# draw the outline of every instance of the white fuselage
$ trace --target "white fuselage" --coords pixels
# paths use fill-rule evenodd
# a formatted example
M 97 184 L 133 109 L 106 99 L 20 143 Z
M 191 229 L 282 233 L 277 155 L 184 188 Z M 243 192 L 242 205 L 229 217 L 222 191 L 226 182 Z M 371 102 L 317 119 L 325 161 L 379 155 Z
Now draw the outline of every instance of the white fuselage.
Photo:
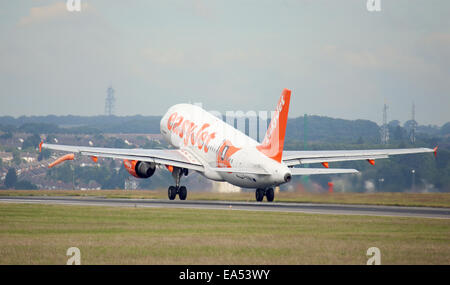
M 286 175 L 291 173 L 288 167 L 266 156 L 257 149 L 258 142 L 198 106 L 187 104 L 178 104 L 171 107 L 162 118 L 160 124 L 160 131 L 167 142 L 175 148 L 183 149 L 193 156 L 205 166 L 205 171 L 199 173 L 209 179 L 217 181 L 226 181 L 237 186 L 247 188 L 263 188 L 275 186 L 286 182 Z M 241 173 L 234 173 L 214 171 L 213 168 L 219 168 L 249 169 L 261 169 L 269 173 L 268 175 Z

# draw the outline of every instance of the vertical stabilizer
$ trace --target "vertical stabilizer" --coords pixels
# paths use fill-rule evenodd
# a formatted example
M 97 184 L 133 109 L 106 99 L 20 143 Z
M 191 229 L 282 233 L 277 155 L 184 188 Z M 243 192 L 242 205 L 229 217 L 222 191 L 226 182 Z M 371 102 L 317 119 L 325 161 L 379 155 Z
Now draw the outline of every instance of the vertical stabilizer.
M 288 116 L 291 91 L 287 89 L 284 89 L 277 104 L 275 112 L 272 118 L 268 128 L 264 139 L 261 145 L 257 146 L 257 149 L 267 156 L 279 162 L 281 162 L 284 144 L 285 135 Z

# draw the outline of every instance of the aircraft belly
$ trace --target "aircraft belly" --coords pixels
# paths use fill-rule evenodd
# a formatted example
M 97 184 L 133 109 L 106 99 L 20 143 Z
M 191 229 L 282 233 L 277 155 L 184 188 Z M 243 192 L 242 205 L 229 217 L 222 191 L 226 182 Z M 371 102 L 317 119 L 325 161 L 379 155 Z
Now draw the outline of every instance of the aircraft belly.
M 273 185 L 273 182 L 270 181 L 268 176 L 264 175 L 265 176 L 259 175 L 250 174 L 236 173 L 229 173 L 223 172 L 225 173 L 221 173 L 223 179 L 229 183 L 239 187 L 246 188 L 262 188 L 269 187 Z
M 202 175 L 204 177 L 211 180 L 220 182 L 224 182 L 225 180 L 219 174 L 215 172 L 216 173 L 206 172 L 208 171 L 204 172 L 198 171 L 198 173 Z

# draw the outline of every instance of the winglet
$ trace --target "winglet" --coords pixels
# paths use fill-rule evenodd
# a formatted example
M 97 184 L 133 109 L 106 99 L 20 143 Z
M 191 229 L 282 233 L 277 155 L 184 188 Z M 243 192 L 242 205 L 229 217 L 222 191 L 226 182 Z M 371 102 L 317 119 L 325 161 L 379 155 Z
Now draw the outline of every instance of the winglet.
M 436 146 L 433 150 L 435 157 L 437 157 L 437 152 L 438 146 Z
M 63 156 L 59 158 L 55 161 L 53 163 L 49 164 L 48 168 L 51 168 L 67 160 L 74 160 L 74 154 L 72 153 L 70 154 L 68 154 Z
M 39 152 L 43 151 L 42 150 L 43 141 L 42 139 L 39 145 Z

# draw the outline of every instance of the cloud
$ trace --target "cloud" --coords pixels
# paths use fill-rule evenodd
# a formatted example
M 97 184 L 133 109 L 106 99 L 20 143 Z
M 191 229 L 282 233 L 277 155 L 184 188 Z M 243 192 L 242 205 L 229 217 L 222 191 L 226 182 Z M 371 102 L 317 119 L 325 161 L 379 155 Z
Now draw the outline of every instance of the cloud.
M 362 69 L 370 70 L 389 71 L 408 73 L 416 73 L 421 75 L 431 73 L 438 75 L 443 72 L 448 72 L 448 68 L 450 61 L 450 33 L 430 33 L 418 39 L 407 49 L 403 46 L 390 45 L 386 44 L 376 48 L 355 48 L 351 49 L 345 48 L 335 45 L 327 45 L 322 47 L 322 51 L 327 61 Z
M 164 65 L 180 65 L 184 63 L 185 59 L 185 54 L 183 50 L 174 48 L 163 49 L 151 48 L 147 48 L 143 50 L 143 57 L 153 63 Z
M 214 18 L 215 16 L 214 10 L 211 7 L 211 6 L 206 3 L 202 0 L 195 0 L 192 5 L 193 5 L 194 14 L 207 20 L 210 20 Z
M 450 59 L 450 33 L 432 33 L 419 42 L 418 49 L 418 55 L 423 57 L 426 60 L 441 67 L 441 71 L 449 71 Z
M 24 17 L 19 20 L 19 25 L 22 26 L 29 25 L 37 22 L 41 22 L 49 20 L 56 19 L 60 18 L 67 14 L 68 12 L 66 8 L 66 4 L 62 2 L 58 2 L 46 6 L 36 7 L 31 7 L 29 15 Z
M 418 47 L 407 50 L 403 49 L 405 48 L 386 45 L 375 49 L 351 50 L 332 45 L 323 47 L 323 51 L 328 61 L 335 62 L 344 65 L 362 69 L 363 70 L 369 70 L 386 71 L 423 74 L 422 73 L 437 72 L 437 67 L 423 56 L 417 53 Z
M 68 12 L 66 2 L 60 1 L 49 5 L 37 7 L 32 7 L 28 16 L 22 17 L 19 21 L 19 26 L 24 26 L 36 23 L 40 23 L 48 21 L 57 20 L 67 17 L 72 13 L 80 13 L 78 12 Z M 81 11 L 84 12 L 88 9 L 88 2 L 81 2 Z M 92 5 L 89 5 L 90 10 L 92 10 Z
M 331 60 L 341 61 L 346 64 L 356 67 L 365 68 L 378 68 L 381 66 L 381 62 L 378 56 L 374 53 L 367 50 L 361 51 L 355 51 L 345 50 L 341 48 L 334 45 L 326 45 L 323 49 L 324 54 L 328 56 Z

